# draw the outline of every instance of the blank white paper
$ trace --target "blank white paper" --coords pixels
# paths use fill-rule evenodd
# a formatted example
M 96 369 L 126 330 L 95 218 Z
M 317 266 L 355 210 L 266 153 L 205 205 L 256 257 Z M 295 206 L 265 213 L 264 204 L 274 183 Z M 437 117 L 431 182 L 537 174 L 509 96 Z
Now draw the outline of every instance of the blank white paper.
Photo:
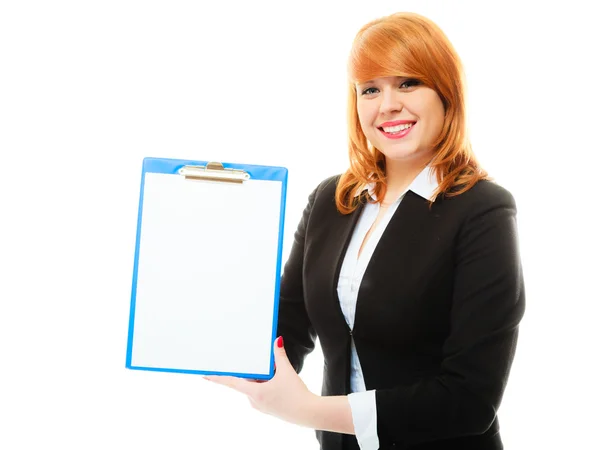
M 191 180 L 179 175 L 146 173 L 144 186 L 131 364 L 137 367 L 254 374 L 269 374 L 275 299 L 282 189 L 281 181 L 250 180 L 240 184 L 202 180 Z

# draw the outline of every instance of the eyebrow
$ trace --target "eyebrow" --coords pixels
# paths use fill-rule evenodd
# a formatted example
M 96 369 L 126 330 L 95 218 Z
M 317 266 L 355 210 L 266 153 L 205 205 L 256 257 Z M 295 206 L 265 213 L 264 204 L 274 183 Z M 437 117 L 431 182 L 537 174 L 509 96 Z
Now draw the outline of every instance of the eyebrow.
M 366 84 L 373 83 L 376 81 L 374 80 L 365 80 L 367 81 L 359 82 L 355 82 L 355 85 L 362 85 Z M 409 79 L 412 77 L 406 76 L 401 76 L 399 75 L 393 76 L 394 75 L 390 76 L 396 79 Z

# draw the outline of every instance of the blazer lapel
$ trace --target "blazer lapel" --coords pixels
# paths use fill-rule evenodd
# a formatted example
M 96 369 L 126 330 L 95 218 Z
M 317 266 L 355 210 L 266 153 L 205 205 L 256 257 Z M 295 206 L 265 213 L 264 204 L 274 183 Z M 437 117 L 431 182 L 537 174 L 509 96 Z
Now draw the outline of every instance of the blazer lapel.
M 357 209 L 351 213 L 346 215 L 339 214 L 333 229 L 338 230 L 335 236 L 332 240 L 330 249 L 333 250 L 332 254 L 336 255 L 335 262 L 333 266 L 332 283 L 331 287 L 332 291 L 332 297 L 335 303 L 334 307 L 339 313 L 341 318 L 348 329 L 349 333 L 351 331 L 347 324 L 341 308 L 340 301 L 337 288 L 342 264 L 352 236 L 355 227 L 362 212 L 364 207 L 364 203 L 359 203 Z
M 368 297 L 372 297 L 374 292 L 378 292 L 382 281 L 395 280 L 396 286 L 403 286 L 407 276 L 413 271 L 415 259 L 419 257 L 419 248 L 426 236 L 431 235 L 435 220 L 433 212 L 429 210 L 429 202 L 411 191 L 408 191 L 392 217 L 375 248 L 372 256 L 368 264 L 361 283 L 358 294 L 355 317 L 355 327 L 360 324 L 361 318 L 368 315 L 368 309 L 378 308 L 377 299 L 370 301 Z M 385 297 L 384 293 L 380 291 L 380 297 Z

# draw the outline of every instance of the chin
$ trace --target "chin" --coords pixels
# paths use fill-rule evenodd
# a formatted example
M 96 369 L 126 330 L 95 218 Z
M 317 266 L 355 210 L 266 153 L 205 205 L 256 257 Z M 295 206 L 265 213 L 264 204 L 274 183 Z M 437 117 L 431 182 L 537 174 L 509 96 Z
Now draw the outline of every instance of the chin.
M 386 152 L 381 152 L 384 154 L 386 161 L 394 163 L 402 163 L 419 164 L 417 165 L 425 164 L 430 161 L 433 156 L 432 152 L 425 152 L 414 150 L 401 151 L 403 152 L 396 151 Z
M 414 149 L 400 150 L 394 149 L 396 150 L 391 150 L 381 151 L 387 159 L 394 160 L 394 161 L 398 160 L 398 161 L 414 159 L 415 157 L 419 157 L 421 154 Z

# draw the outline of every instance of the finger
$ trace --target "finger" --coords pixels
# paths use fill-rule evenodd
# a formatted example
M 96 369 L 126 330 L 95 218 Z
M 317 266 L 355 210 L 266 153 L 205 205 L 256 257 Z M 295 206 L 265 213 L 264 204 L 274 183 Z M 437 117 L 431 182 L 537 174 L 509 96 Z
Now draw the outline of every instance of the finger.
M 292 366 L 287 356 L 283 342 L 283 337 L 279 336 L 274 343 L 274 358 L 275 370 L 277 367 Z

